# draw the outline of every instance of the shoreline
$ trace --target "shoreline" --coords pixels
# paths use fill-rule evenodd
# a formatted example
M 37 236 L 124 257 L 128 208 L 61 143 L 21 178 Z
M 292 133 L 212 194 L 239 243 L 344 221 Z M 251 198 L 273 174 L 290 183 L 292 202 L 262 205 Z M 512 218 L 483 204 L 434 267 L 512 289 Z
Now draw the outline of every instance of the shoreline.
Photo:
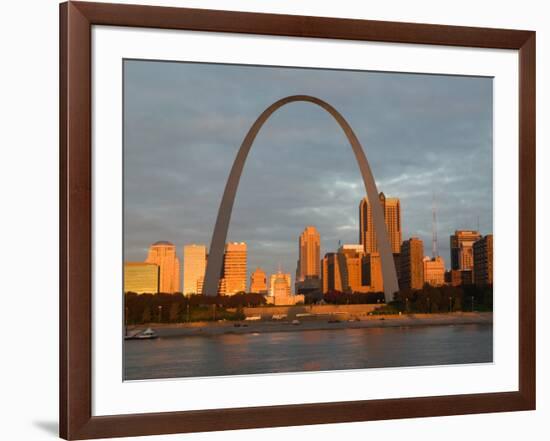
M 493 312 L 456 312 L 454 313 L 415 314 L 391 315 L 376 315 L 363 317 L 359 320 L 349 321 L 345 320 L 329 323 L 328 319 L 317 317 L 313 318 L 309 317 L 301 319 L 299 324 L 294 324 L 289 320 L 274 321 L 270 320 L 228 322 L 156 323 L 128 326 L 128 335 L 133 334 L 138 331 L 152 327 L 159 337 L 167 338 L 174 337 L 208 336 L 259 333 L 289 332 L 323 330 L 336 330 L 395 327 L 434 326 L 448 326 L 474 324 L 483 325 L 491 325 L 493 321 Z

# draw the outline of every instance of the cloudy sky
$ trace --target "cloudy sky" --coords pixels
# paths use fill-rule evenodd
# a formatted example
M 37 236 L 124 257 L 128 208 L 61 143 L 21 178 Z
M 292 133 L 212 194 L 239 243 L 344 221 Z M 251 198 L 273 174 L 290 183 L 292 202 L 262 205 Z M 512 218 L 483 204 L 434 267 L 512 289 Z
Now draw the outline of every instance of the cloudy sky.
M 217 211 L 232 162 L 249 127 L 264 109 L 280 98 L 295 94 L 313 95 L 330 103 L 348 120 L 363 146 L 380 191 L 401 199 L 403 239 L 416 235 L 424 240 L 425 254 L 431 254 L 432 200 L 434 192 L 437 206 L 439 250 L 449 268 L 449 236 L 456 229 L 480 229 L 483 234 L 492 233 L 492 78 L 227 65 L 127 60 L 124 71 L 124 109 L 125 259 L 144 261 L 149 244 L 165 239 L 176 244 L 181 259 L 184 243 L 201 243 L 209 245 Z M 278 110 L 267 122 L 258 136 L 245 166 L 234 207 L 228 241 L 247 241 L 249 249 L 249 272 L 259 265 L 269 273 L 276 271 L 279 265 L 294 276 L 298 251 L 298 236 L 306 225 L 315 225 L 321 233 L 321 253 L 335 250 L 339 243 L 358 243 L 358 203 L 364 195 L 364 188 L 351 148 L 336 122 L 322 109 L 309 103 L 292 103 Z

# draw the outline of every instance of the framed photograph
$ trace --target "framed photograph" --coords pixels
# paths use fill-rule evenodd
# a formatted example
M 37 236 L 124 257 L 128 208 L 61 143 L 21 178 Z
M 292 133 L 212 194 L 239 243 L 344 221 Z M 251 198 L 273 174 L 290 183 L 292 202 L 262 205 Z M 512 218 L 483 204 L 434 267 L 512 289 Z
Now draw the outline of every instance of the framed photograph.
M 330 423 L 535 409 L 535 32 L 526 31 L 99 3 L 68 2 L 60 5 L 60 269 L 60 435 L 67 440 Z

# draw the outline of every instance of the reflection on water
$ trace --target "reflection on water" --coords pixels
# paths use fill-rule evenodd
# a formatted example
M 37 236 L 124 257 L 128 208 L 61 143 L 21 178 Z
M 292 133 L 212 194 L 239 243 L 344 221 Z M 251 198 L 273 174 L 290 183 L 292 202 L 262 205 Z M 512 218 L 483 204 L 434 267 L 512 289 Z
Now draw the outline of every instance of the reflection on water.
M 299 332 L 284 332 L 183 337 L 124 342 L 125 380 L 269 373 L 349 369 L 479 363 L 492 361 L 492 325 L 452 325 L 445 326 L 369 328 L 338 330 L 319 330 Z

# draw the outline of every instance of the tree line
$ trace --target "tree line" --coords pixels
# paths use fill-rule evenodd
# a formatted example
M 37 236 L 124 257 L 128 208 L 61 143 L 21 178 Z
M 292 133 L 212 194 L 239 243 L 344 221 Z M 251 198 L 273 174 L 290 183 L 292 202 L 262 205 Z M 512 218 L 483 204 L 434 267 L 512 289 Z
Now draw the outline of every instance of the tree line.
M 137 324 L 153 322 L 160 323 L 178 323 L 195 321 L 228 320 L 241 320 L 245 318 L 241 308 L 248 306 L 261 306 L 267 302 L 262 294 L 249 293 L 241 293 L 230 296 L 211 296 L 195 295 L 185 296 L 181 293 L 169 294 L 164 293 L 154 294 L 139 294 L 128 291 L 125 295 L 125 319 L 127 324 Z
M 168 294 L 138 294 L 129 291 L 125 295 L 125 320 L 127 324 L 158 323 L 178 323 L 198 321 L 229 320 L 241 320 L 245 319 L 243 307 L 256 307 L 266 305 L 266 298 L 262 294 L 242 292 L 234 295 L 218 296 L 191 295 L 186 297 L 182 293 Z M 392 301 L 378 309 L 375 313 L 433 313 L 467 311 L 493 311 L 493 286 L 478 287 L 473 285 L 455 287 L 448 285 L 434 287 L 426 284 L 421 290 L 401 290 L 395 294 Z M 305 299 L 306 304 L 324 303 L 329 304 L 384 304 L 384 293 L 345 293 L 337 291 L 325 293 L 306 294 Z
M 421 290 L 401 290 L 395 294 L 393 301 L 389 303 L 388 308 L 394 309 L 395 311 L 407 313 L 429 313 L 481 311 L 493 311 L 493 289 L 491 285 L 481 287 L 473 285 L 456 286 L 445 285 L 438 287 L 434 287 L 426 284 Z
M 491 285 L 482 287 L 471 285 L 457 286 L 444 285 L 437 287 L 425 284 L 423 288 L 415 290 L 405 289 L 395 293 L 392 301 L 380 309 L 379 313 L 428 313 L 470 311 L 492 311 L 493 305 L 493 290 Z M 306 294 L 305 299 L 305 304 L 314 304 L 322 302 L 330 304 L 368 304 L 385 303 L 385 297 L 383 292 L 369 293 L 346 293 L 338 291 L 331 291 L 323 294 L 319 292 Z

